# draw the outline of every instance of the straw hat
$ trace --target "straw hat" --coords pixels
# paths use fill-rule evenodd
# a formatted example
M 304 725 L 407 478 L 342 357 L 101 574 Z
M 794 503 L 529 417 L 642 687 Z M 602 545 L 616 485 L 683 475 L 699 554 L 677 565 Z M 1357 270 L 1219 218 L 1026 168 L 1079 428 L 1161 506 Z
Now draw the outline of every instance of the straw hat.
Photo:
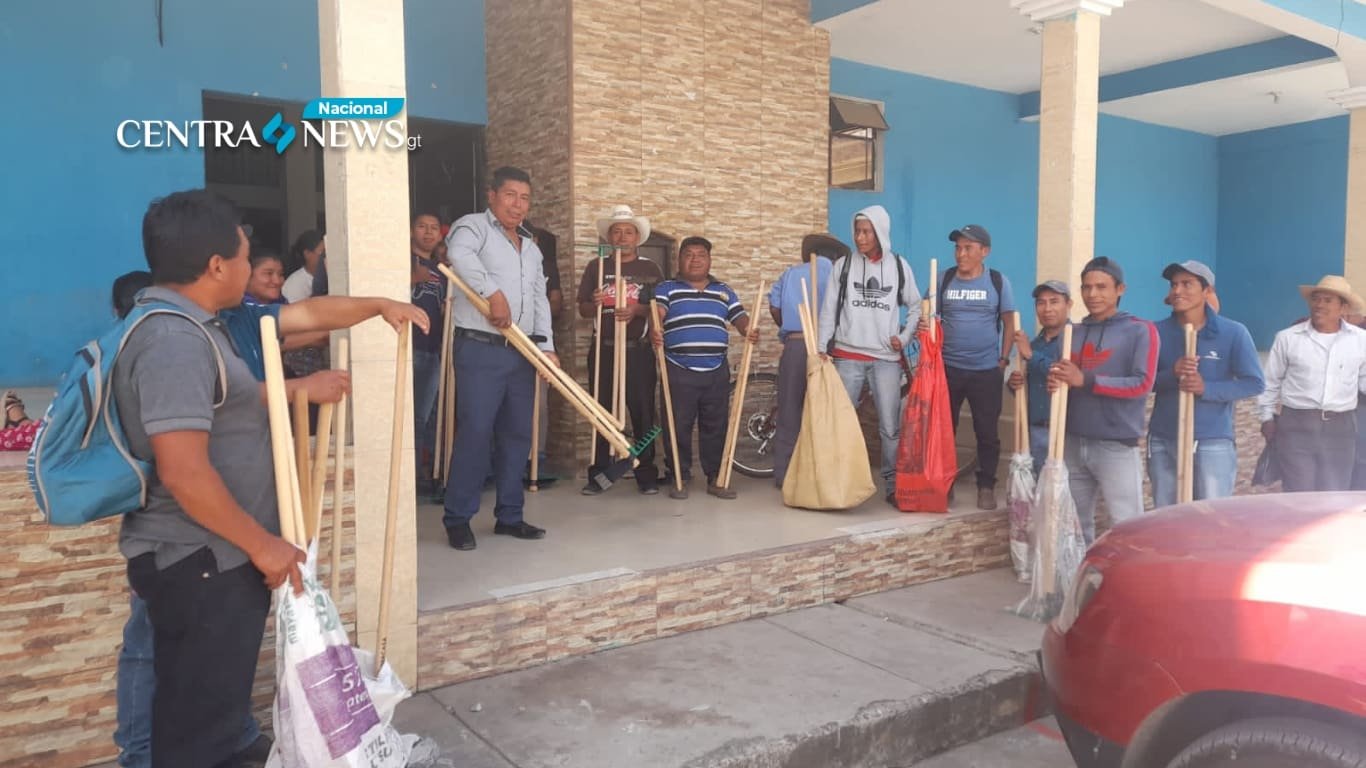
M 1300 285 L 1299 290 L 1303 298 L 1308 301 L 1313 292 L 1326 292 L 1338 296 L 1346 302 L 1353 313 L 1360 314 L 1366 307 L 1366 302 L 1352 290 L 1351 286 L 1343 276 L 1335 275 L 1324 275 L 1316 285 Z
M 633 211 L 629 205 L 616 205 L 607 216 L 597 221 L 597 229 L 602 241 L 609 241 L 608 233 L 612 225 L 618 223 L 631 223 L 636 229 L 638 233 L 638 244 L 643 244 L 649 238 L 651 231 L 650 220 L 646 217 L 634 215 Z

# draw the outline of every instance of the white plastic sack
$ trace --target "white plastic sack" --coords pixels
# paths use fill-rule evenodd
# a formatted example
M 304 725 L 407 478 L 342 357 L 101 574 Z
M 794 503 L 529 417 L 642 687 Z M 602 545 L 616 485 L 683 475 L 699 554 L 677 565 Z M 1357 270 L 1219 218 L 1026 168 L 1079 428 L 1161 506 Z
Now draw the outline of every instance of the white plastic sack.
M 1086 547 L 1074 501 L 1070 492 L 1068 472 L 1064 461 L 1049 458 L 1045 463 L 1040 475 L 1032 512 L 1032 574 L 1030 592 L 1015 609 L 1016 614 L 1039 621 L 1046 621 L 1056 616 L 1086 553 Z
M 1036 485 L 1033 469 L 1033 459 L 1029 454 L 1015 453 L 1010 460 L 1007 491 L 1007 502 L 1009 525 L 1009 539 L 1012 562 L 1018 581 L 1028 584 L 1031 580 L 1031 510 L 1034 500 Z
M 373 678 L 373 657 L 370 653 L 352 648 L 333 601 L 316 578 L 316 542 L 302 567 L 304 594 L 295 596 L 289 581 L 276 590 L 276 666 L 277 690 L 273 714 L 275 740 L 266 768 L 404 768 L 415 738 L 402 736 L 389 724 L 397 704 L 411 695 L 387 663 Z

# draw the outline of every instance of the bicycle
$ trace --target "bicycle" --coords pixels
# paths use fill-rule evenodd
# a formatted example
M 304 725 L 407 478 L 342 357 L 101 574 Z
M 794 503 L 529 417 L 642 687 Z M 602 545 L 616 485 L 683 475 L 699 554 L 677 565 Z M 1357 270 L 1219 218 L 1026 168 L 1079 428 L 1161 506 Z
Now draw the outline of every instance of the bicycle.
M 755 371 L 748 376 L 745 401 L 741 409 L 739 434 L 737 438 L 732 464 L 735 470 L 746 476 L 756 478 L 771 478 L 774 474 L 774 442 L 778 421 L 777 374 L 765 371 Z M 909 390 L 909 378 L 903 374 L 901 393 L 903 401 Z M 871 395 L 870 391 L 865 389 L 856 405 L 857 411 Z M 738 383 L 738 378 L 731 381 L 732 397 Z

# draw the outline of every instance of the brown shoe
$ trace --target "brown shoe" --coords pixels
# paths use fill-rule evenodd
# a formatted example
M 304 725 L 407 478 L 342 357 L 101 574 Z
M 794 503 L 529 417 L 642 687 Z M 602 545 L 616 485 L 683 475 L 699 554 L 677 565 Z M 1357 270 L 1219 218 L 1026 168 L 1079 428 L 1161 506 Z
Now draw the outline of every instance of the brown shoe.
M 977 497 L 977 508 L 984 510 L 993 510 L 997 508 L 997 504 L 994 492 L 994 488 L 987 488 L 979 487 Z
M 708 483 L 706 492 L 710 495 L 721 499 L 732 500 L 737 498 L 737 492 L 729 488 L 724 488 L 712 483 Z

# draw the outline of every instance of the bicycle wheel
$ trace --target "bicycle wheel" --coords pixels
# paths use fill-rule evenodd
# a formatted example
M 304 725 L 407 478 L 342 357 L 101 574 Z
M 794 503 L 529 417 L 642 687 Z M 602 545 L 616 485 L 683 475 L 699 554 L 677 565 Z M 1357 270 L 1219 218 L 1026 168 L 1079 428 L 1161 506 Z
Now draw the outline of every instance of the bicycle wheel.
M 776 374 L 767 372 L 754 372 L 749 375 L 744 402 L 740 416 L 740 426 L 732 461 L 734 469 L 747 476 L 758 478 L 771 478 L 774 473 L 773 439 L 776 434 L 778 407 Z M 738 381 L 732 381 L 731 390 L 733 396 Z

